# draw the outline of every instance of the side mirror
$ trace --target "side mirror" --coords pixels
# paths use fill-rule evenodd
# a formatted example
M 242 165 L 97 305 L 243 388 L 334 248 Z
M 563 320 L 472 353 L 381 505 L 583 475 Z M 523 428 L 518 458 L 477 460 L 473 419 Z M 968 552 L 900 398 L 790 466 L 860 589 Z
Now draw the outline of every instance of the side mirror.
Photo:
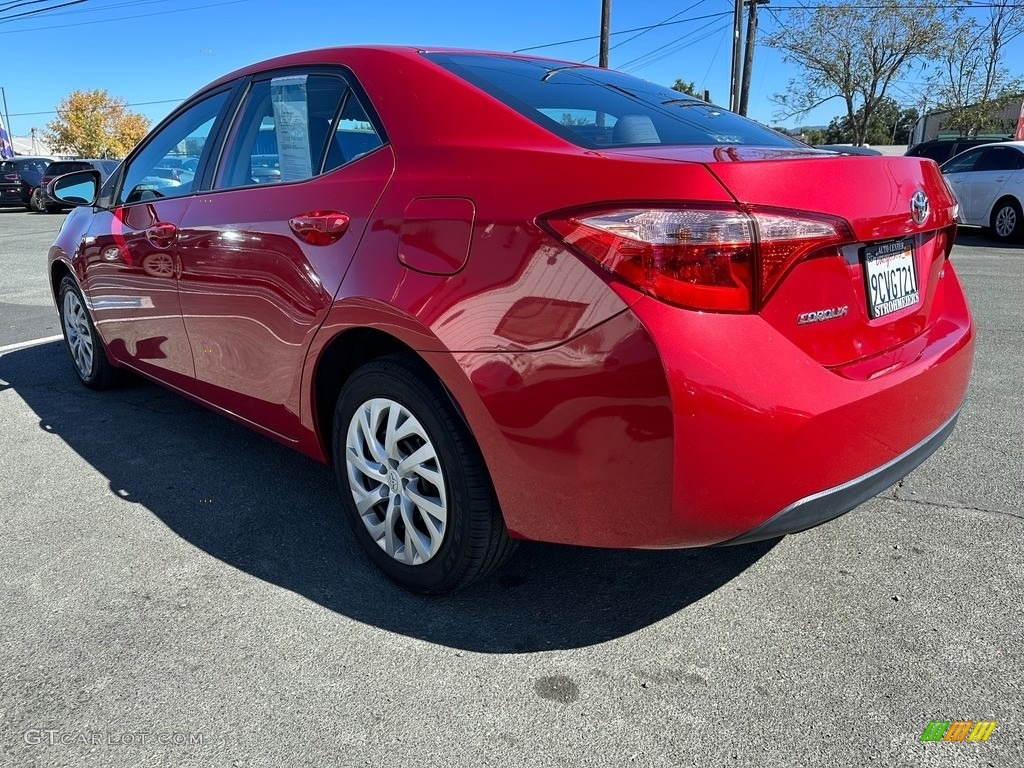
M 95 205 L 101 183 L 101 176 L 99 170 L 91 169 L 72 172 L 55 178 L 50 181 L 47 188 L 47 194 L 54 199 L 72 206 Z

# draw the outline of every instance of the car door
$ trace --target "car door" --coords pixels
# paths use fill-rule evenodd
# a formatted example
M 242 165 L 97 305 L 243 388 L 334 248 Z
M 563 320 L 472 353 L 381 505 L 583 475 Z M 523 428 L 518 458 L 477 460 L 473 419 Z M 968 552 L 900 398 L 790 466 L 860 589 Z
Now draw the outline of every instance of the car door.
M 307 347 L 328 311 L 372 211 L 394 171 L 394 157 L 377 120 L 367 111 L 365 98 L 343 71 L 324 69 L 290 70 L 253 77 L 228 134 L 210 193 L 197 197 L 185 213 L 179 231 L 180 297 L 184 323 L 193 346 L 196 374 L 204 398 L 282 437 L 298 437 L 299 382 Z
M 214 131 L 231 93 L 226 89 L 188 105 L 143 143 L 104 190 L 108 204 L 94 216 L 82 250 L 85 263 L 84 286 L 92 307 L 96 324 L 114 359 L 187 391 L 195 390 L 195 374 L 192 351 L 181 315 L 176 279 L 181 269 L 177 254 L 176 229 L 190 203 L 193 183 L 170 183 L 153 173 L 168 155 L 184 144 L 201 151 Z
M 965 184 L 969 188 L 972 222 L 984 226 L 989 226 L 992 209 L 996 202 L 1003 194 L 1015 175 L 1024 165 L 1024 156 L 1013 146 L 988 146 L 972 172 L 966 175 Z
M 979 161 L 984 153 L 984 148 L 977 148 L 962 153 L 948 161 L 942 167 L 943 174 L 954 193 L 960 206 L 959 221 L 965 224 L 977 224 L 973 216 L 974 209 L 970 197 L 973 187 L 969 182 Z

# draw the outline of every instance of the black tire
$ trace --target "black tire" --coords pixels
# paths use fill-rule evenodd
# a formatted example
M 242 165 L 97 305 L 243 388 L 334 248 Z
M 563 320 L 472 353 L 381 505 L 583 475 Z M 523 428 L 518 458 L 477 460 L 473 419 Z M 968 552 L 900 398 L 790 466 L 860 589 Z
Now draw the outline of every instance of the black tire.
M 355 536 L 373 563 L 394 582 L 415 593 L 440 594 L 458 590 L 489 574 L 506 561 L 515 548 L 515 541 L 509 538 L 489 475 L 476 442 L 439 381 L 421 360 L 402 355 L 388 355 L 361 366 L 346 383 L 336 405 L 332 435 L 335 472 L 345 511 Z M 370 421 L 355 421 L 376 400 L 399 413 L 404 410 L 418 424 L 406 439 L 394 442 L 394 451 L 386 449 L 387 436 L 376 445 L 377 455 L 360 439 Z M 428 445 L 432 447 L 437 462 L 425 466 L 436 468 L 444 488 L 439 488 L 416 472 L 404 474 L 393 455 L 408 456 Z M 426 554 L 414 545 L 429 537 L 434 552 L 420 563 L 402 562 L 400 553 L 388 554 L 383 533 L 379 542 L 370 531 L 370 524 L 393 531 L 392 544 L 404 535 L 403 557 Z M 428 521 L 436 535 L 440 518 L 427 514 L 421 506 L 409 500 L 411 496 L 437 498 L 446 513 L 442 535 L 431 536 Z M 367 523 L 358 511 L 349 474 L 354 474 L 360 486 L 356 491 L 371 503 L 373 493 L 381 492 L 380 500 L 367 508 Z M 372 465 L 381 477 L 370 477 L 352 458 L 362 451 L 364 466 Z M 384 421 L 370 426 L 373 435 L 380 436 Z M 406 517 L 415 524 L 411 537 L 404 524 Z M 350 429 L 355 431 L 351 455 L 349 451 Z M 391 527 L 385 514 L 393 506 Z
M 105 390 L 117 385 L 121 379 L 120 370 L 114 367 L 109 361 L 94 325 L 89 315 L 81 292 L 72 275 L 66 275 L 60 283 L 58 294 L 58 308 L 65 345 L 71 359 L 72 367 L 79 379 L 85 386 L 95 390 Z M 87 346 L 90 354 L 83 354 Z
M 1019 242 L 1024 240 L 1024 217 L 1020 204 L 1017 200 L 1008 197 L 998 201 L 993 208 L 990 219 L 990 226 L 987 232 L 995 239 L 1001 242 Z

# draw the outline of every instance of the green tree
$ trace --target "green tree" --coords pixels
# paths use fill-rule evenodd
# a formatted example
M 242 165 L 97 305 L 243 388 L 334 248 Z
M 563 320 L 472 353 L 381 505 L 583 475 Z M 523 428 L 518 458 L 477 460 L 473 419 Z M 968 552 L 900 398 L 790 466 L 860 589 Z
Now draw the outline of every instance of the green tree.
M 867 126 L 864 143 L 875 145 L 904 144 L 909 142 L 910 134 L 919 116 L 917 108 L 903 108 L 893 99 L 887 97 L 879 101 L 871 117 L 867 122 Z M 841 116 L 833 119 L 826 130 L 824 143 L 835 144 L 854 143 L 854 128 L 847 116 Z M 857 115 L 858 119 L 862 118 L 862 113 Z
M 75 90 L 58 104 L 56 118 L 47 125 L 45 139 L 54 151 L 86 157 L 123 157 L 146 135 L 149 125 L 148 119 L 139 114 L 130 112 L 122 99 L 109 96 L 105 90 Z
M 973 136 L 982 131 L 1012 129 L 1012 121 L 1007 125 L 997 117 L 1011 102 L 1020 99 L 1020 92 L 1024 87 L 1020 77 L 1014 77 L 1004 65 L 1004 55 L 1010 43 L 1024 32 L 1024 2 L 1005 0 L 990 0 L 988 19 L 983 24 L 970 17 L 957 28 L 938 58 L 938 65 L 929 81 L 938 109 L 950 111 L 950 117 L 944 121 L 946 127 L 958 129 L 963 136 Z
M 775 96 L 785 118 L 803 114 L 833 99 L 842 99 L 851 131 L 851 144 L 865 144 L 873 115 L 893 82 L 901 78 L 912 68 L 935 56 L 939 45 L 946 40 L 950 23 L 956 19 L 934 0 L 911 4 L 896 0 L 883 0 L 868 6 L 845 3 L 789 10 L 785 26 L 766 39 L 766 44 L 782 51 L 786 60 L 797 65 L 803 73 L 801 78 L 792 80 L 786 93 Z
M 671 87 L 675 91 L 701 99 L 701 95 L 697 91 L 695 81 L 685 81 L 681 79 L 677 79 Z
M 837 143 L 828 140 L 826 131 L 818 129 L 803 129 L 800 133 L 804 141 L 813 146 L 830 143 Z M 842 144 L 847 142 L 838 142 Z

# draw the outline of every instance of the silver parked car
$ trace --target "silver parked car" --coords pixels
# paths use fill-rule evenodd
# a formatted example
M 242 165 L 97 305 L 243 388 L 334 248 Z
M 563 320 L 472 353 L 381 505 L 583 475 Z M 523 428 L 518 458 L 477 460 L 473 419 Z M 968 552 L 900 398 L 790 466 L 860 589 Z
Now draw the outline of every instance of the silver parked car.
M 1024 141 L 1010 141 L 983 145 L 967 150 L 949 160 L 941 166 L 941 170 L 956 196 L 960 206 L 958 219 L 962 224 L 984 227 L 999 241 L 1024 241 L 1024 145 Z

